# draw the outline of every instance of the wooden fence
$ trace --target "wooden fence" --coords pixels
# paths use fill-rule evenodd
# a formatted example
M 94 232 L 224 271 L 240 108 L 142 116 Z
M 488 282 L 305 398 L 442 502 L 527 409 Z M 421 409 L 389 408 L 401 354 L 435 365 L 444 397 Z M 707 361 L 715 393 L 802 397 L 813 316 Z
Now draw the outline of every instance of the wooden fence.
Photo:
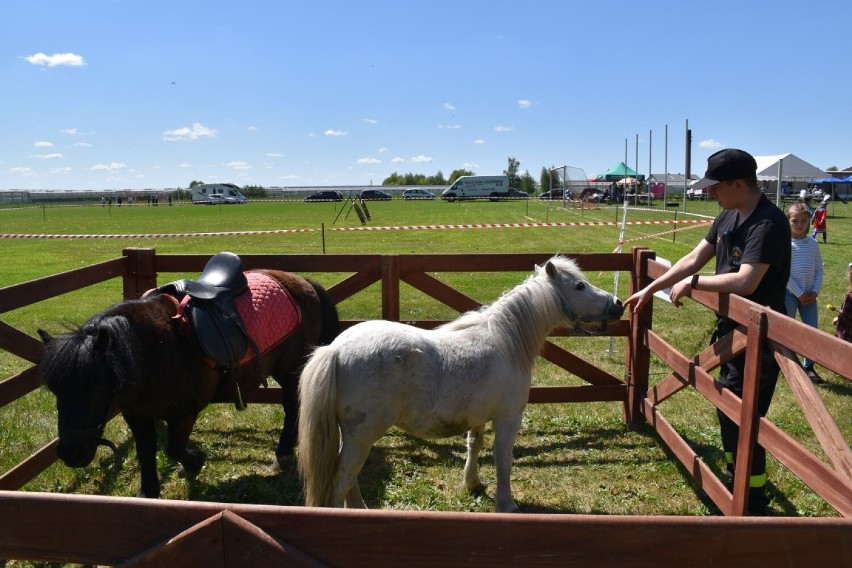
M 740 330 L 693 357 L 680 353 L 652 330 L 653 305 L 610 327 L 611 335 L 628 337 L 624 378 L 615 377 L 548 341 L 541 355 L 587 382 L 584 386 L 533 387 L 529 402 L 621 401 L 627 425 L 650 424 L 727 517 L 604 517 L 581 515 L 514 515 L 333 510 L 63 495 L 17 491 L 56 461 L 56 439 L 0 477 L 0 557 L 100 564 L 142 565 L 187 562 L 234 566 L 265 561 L 291 565 L 361 565 L 389 562 L 411 565 L 459 564 L 473 562 L 526 565 L 667 565 L 736 564 L 750 558 L 754 564 L 839 565 L 852 559 L 852 462 L 848 444 L 795 359 L 799 352 L 848 379 L 852 370 L 852 346 L 738 297 L 697 292 L 695 300 L 742 323 Z M 745 518 L 746 476 L 736 476 L 732 495 L 662 415 L 661 403 L 690 386 L 741 425 L 739 460 L 748 460 L 753 438 L 845 517 L 841 519 Z M 305 273 L 327 272 L 352 274 L 328 289 L 336 303 L 355 295 L 380 281 L 382 318 L 400 320 L 400 281 L 461 312 L 477 307 L 479 303 L 430 275 L 443 272 L 528 272 L 550 254 L 501 254 L 491 255 L 243 255 L 246 269 L 265 267 Z M 121 258 L 0 289 L 0 314 L 114 278 L 122 278 L 124 298 L 134 298 L 157 284 L 158 274 L 200 272 L 209 257 L 201 255 L 157 255 L 153 249 L 126 249 Z M 756 353 L 768 341 L 831 463 L 824 463 L 766 419 L 757 418 L 753 389 L 747 388 L 742 400 L 715 386 L 709 372 L 729 358 L 746 350 L 747 385 L 753 385 L 759 372 Z M 575 257 L 585 271 L 623 271 L 629 273 L 631 292 L 661 274 L 665 268 L 653 260 L 653 252 L 635 248 L 632 253 L 579 255 Z M 36 364 L 43 353 L 40 341 L 0 321 L 0 348 Z M 0 383 L 0 408 L 39 387 L 40 378 L 34 366 Z M 649 389 L 648 373 L 652 353 L 672 369 L 672 374 Z M 281 399 L 274 389 L 262 389 L 250 401 L 275 403 Z M 442 321 L 407 321 L 420 327 L 434 327 Z M 748 471 L 748 461 L 742 461 L 737 471 Z M 802 349 L 819 341 L 820 349 Z

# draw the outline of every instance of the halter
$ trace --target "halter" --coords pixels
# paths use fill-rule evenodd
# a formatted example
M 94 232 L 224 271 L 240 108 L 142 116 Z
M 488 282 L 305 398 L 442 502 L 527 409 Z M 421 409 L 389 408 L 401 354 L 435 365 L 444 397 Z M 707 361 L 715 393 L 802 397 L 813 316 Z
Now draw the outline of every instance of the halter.
M 58 428 L 58 436 L 63 439 L 72 440 L 81 438 L 96 437 L 96 448 L 102 446 L 111 449 L 114 455 L 118 453 L 118 448 L 114 443 L 103 436 L 103 432 L 107 423 L 114 417 L 116 405 L 115 400 L 120 386 L 114 386 L 112 396 L 112 401 L 105 411 L 102 421 L 97 425 L 89 428 L 67 429 Z
M 600 314 L 589 315 L 585 316 L 579 316 L 566 305 L 564 301 L 560 299 L 561 306 L 563 312 L 569 319 L 575 327 L 574 331 L 580 331 L 588 335 L 592 333 L 582 329 L 576 329 L 576 325 L 580 323 L 587 323 L 597 321 L 603 321 L 601 332 L 607 329 L 609 318 L 609 314 L 615 303 L 615 298 L 612 294 L 608 294 L 607 301 L 603 310 Z
M 60 438 L 68 440 L 72 440 L 82 438 L 96 437 L 96 447 L 104 446 L 112 450 L 114 454 L 118 454 L 118 448 L 113 442 L 103 437 L 103 431 L 108 421 L 110 420 L 113 413 L 114 403 L 110 405 L 102 422 L 96 426 L 88 428 L 72 429 L 61 429 L 57 432 Z

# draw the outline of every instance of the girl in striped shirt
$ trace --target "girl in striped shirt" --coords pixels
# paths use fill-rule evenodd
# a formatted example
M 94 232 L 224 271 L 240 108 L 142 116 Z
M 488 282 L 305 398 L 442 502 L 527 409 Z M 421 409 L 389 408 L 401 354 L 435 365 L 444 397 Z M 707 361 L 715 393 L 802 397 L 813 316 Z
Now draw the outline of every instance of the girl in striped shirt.
M 787 208 L 786 214 L 789 221 L 792 235 L 791 246 L 791 263 L 790 276 L 786 289 L 786 307 L 788 316 L 795 318 L 797 310 L 803 322 L 818 329 L 818 316 L 817 297 L 822 284 L 823 274 L 823 263 L 817 241 L 807 236 L 809 213 L 806 203 L 794 203 Z M 815 383 L 823 383 L 823 379 L 816 373 L 813 362 L 805 356 L 803 366 L 810 379 Z

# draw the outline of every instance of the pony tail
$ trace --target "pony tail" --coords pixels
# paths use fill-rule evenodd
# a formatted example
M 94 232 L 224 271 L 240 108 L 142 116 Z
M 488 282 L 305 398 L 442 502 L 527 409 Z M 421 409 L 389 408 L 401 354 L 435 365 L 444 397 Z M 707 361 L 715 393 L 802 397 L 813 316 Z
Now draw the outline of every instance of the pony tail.
M 302 372 L 299 389 L 301 409 L 299 417 L 298 468 L 303 482 L 305 494 L 305 505 L 310 506 L 332 506 L 332 488 L 337 465 L 340 442 L 340 436 L 336 413 L 337 405 L 337 386 L 336 382 L 337 352 L 336 347 L 324 346 L 316 349 Z

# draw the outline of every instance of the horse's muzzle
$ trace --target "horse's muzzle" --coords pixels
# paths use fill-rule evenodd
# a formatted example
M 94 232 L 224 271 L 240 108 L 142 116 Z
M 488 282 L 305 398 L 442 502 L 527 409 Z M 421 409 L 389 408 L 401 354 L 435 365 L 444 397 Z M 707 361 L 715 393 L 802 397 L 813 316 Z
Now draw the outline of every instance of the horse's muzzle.
M 89 465 L 94 459 L 98 445 L 98 439 L 93 439 L 90 441 L 76 440 L 67 441 L 60 438 L 56 451 L 59 458 L 66 466 L 74 468 L 80 468 Z
M 68 467 L 77 468 L 88 466 L 94 459 L 99 446 L 104 446 L 110 448 L 115 455 L 118 451 L 117 445 L 101 436 L 91 438 L 87 437 L 73 436 L 69 438 L 64 438 L 60 435 L 59 442 L 56 449 L 57 455 Z
M 623 314 L 625 309 L 620 299 L 616 298 L 612 304 L 608 312 L 609 321 L 616 321 L 621 318 Z

